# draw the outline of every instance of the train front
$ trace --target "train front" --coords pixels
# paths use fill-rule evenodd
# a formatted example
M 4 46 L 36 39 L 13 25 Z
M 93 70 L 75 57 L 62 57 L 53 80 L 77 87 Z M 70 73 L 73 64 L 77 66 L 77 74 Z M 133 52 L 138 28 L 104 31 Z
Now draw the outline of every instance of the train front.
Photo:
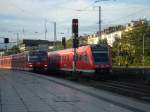
M 95 70 L 95 73 L 109 73 L 111 71 L 112 67 L 112 63 L 111 48 L 107 45 L 95 45 L 91 46 L 91 49 L 93 61 Z
M 48 65 L 48 56 L 46 51 L 31 51 L 33 52 L 29 52 L 28 61 L 28 67 L 31 68 L 32 68 L 32 70 L 36 71 L 40 71 L 38 70 L 42 71 L 47 69 Z

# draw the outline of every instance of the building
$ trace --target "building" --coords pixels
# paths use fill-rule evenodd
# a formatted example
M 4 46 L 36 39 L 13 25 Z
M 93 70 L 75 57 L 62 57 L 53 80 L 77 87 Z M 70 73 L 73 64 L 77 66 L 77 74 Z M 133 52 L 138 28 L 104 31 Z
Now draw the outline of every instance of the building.
M 117 31 L 109 33 L 105 33 L 101 35 L 102 40 L 103 39 L 106 39 L 108 44 L 108 45 L 112 46 L 116 38 L 121 38 L 122 36 L 123 31 L 121 30 L 119 31 Z
M 0 56 L 2 56 L 6 53 L 4 51 L 0 51 Z
M 101 33 L 101 37 L 99 37 L 99 33 L 98 32 L 93 34 L 89 36 L 88 37 L 87 43 L 90 44 L 98 44 L 100 39 L 100 38 L 104 40 L 105 38 L 107 41 L 108 45 L 112 46 L 114 41 L 115 41 L 115 38 L 121 38 L 123 31 L 125 28 L 124 26 L 118 25 L 120 26 L 110 27 L 106 28 L 108 29 L 104 29 Z
M 34 50 L 49 50 L 49 48 L 53 49 L 54 47 L 54 42 L 53 41 L 43 40 L 39 40 L 27 39 L 23 39 L 19 44 L 19 48 L 21 52 L 25 51 Z M 56 44 L 58 43 L 62 43 L 58 41 L 57 40 Z
M 90 44 L 98 44 L 99 40 L 99 38 L 97 34 L 93 34 L 89 36 L 88 37 L 87 43 Z
M 108 44 L 111 46 L 112 46 L 115 40 L 115 38 L 122 38 L 122 35 L 124 31 L 127 32 L 133 30 L 134 27 L 137 27 L 144 24 L 150 24 L 150 22 L 148 20 L 144 19 L 139 19 L 141 20 L 133 21 L 132 21 L 126 25 L 122 26 L 124 25 L 121 25 L 110 27 L 107 28 L 102 31 L 101 32 L 101 37 L 100 36 L 99 38 L 99 32 L 93 34 L 88 36 L 87 44 L 98 44 L 100 39 L 100 37 L 102 39 L 106 39 Z
M 86 45 L 88 40 L 88 36 L 90 35 L 85 35 L 83 36 L 79 36 L 79 46 Z

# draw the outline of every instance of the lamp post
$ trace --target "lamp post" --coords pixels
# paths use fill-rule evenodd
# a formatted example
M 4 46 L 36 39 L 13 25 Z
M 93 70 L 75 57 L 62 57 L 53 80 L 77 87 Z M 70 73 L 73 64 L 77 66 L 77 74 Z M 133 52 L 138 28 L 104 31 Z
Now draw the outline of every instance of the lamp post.
M 54 48 L 57 48 L 57 33 L 56 28 L 57 30 L 56 26 L 56 22 L 55 21 L 51 21 L 45 20 L 44 27 L 45 25 L 45 40 L 46 38 L 47 28 L 46 23 L 48 22 L 53 24 L 54 26 L 54 45 L 53 43 Z
M 17 36 L 16 41 L 17 45 L 19 45 L 19 33 L 16 33 Z
M 101 6 L 98 6 L 99 10 L 99 23 L 98 21 L 99 25 L 99 31 L 98 36 L 99 34 L 99 41 L 101 38 L 101 25 L 102 27 L 101 22 Z M 93 3 L 98 3 L 104 1 L 111 1 L 109 0 L 97 0 Z
M 145 32 L 142 36 L 142 61 L 143 71 L 143 75 L 145 71 L 144 72 L 145 60 L 145 56 L 144 58 L 145 52 L 145 40 L 146 32 L 148 32 L 148 27 L 147 25 Z
M 144 48 L 145 50 L 144 46 L 145 36 L 145 32 L 143 35 L 143 42 L 142 47 L 143 45 L 142 50 L 143 48 L 142 52 L 143 51 L 142 59 L 143 71 L 143 75 L 144 73 L 144 60 L 145 62 L 144 55 Z

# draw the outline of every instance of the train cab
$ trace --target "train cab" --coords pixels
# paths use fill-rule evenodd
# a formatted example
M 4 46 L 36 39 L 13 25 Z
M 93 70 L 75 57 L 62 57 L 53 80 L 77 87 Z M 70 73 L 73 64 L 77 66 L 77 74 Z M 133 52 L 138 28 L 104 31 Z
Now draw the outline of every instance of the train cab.
M 59 70 L 61 71 L 72 72 L 75 68 L 76 72 L 90 74 L 90 76 L 92 76 L 91 74 L 99 73 L 97 74 L 103 73 L 107 73 L 111 70 L 112 66 L 111 48 L 107 45 L 100 44 L 98 45 L 89 45 L 80 47 L 76 49 L 76 55 L 74 55 L 74 51 L 71 47 L 71 49 L 66 49 L 58 51 L 50 52 L 48 53 L 49 61 L 48 59 L 49 65 L 48 69 L 51 70 Z M 74 60 L 75 58 L 76 62 L 75 64 Z
M 95 70 L 96 73 L 103 72 L 109 72 L 110 71 L 112 67 L 112 63 L 111 50 L 109 46 L 105 45 L 94 45 L 92 46 L 91 47 L 92 57 Z
M 47 63 L 49 62 L 47 62 L 48 58 L 47 51 L 30 51 L 28 55 L 28 62 L 27 63 L 29 64 L 27 64 L 30 69 L 31 67 L 34 71 L 39 70 L 43 70 L 47 69 L 48 65 Z

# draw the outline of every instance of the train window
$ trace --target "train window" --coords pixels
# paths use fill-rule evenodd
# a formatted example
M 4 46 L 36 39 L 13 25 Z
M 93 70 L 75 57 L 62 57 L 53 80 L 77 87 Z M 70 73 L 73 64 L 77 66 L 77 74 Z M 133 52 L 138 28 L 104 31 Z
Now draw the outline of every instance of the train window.
M 77 53 L 76 58 L 77 62 L 79 59 L 79 55 Z
M 61 58 L 63 57 L 59 56 L 59 60 L 61 63 L 62 59 Z
M 108 63 L 109 57 L 108 56 L 108 52 L 94 52 L 93 50 L 93 56 L 95 63 Z
M 60 59 L 58 55 L 57 58 L 58 63 Z
M 61 58 L 62 62 L 63 60 L 63 55 Z
M 67 56 L 65 56 L 65 61 L 67 61 Z
M 80 61 L 82 61 L 82 55 L 80 55 L 79 58 Z
M 55 57 L 55 62 L 59 61 L 58 60 L 58 57 L 56 55 Z
M 84 56 L 84 59 L 87 63 L 88 61 L 88 55 L 86 53 Z
M 55 60 L 57 63 L 58 61 L 58 57 L 56 55 Z
M 65 61 L 65 56 L 63 56 L 63 61 Z
M 56 57 L 56 61 L 55 59 L 56 63 L 58 60 L 58 56 L 54 56 Z

